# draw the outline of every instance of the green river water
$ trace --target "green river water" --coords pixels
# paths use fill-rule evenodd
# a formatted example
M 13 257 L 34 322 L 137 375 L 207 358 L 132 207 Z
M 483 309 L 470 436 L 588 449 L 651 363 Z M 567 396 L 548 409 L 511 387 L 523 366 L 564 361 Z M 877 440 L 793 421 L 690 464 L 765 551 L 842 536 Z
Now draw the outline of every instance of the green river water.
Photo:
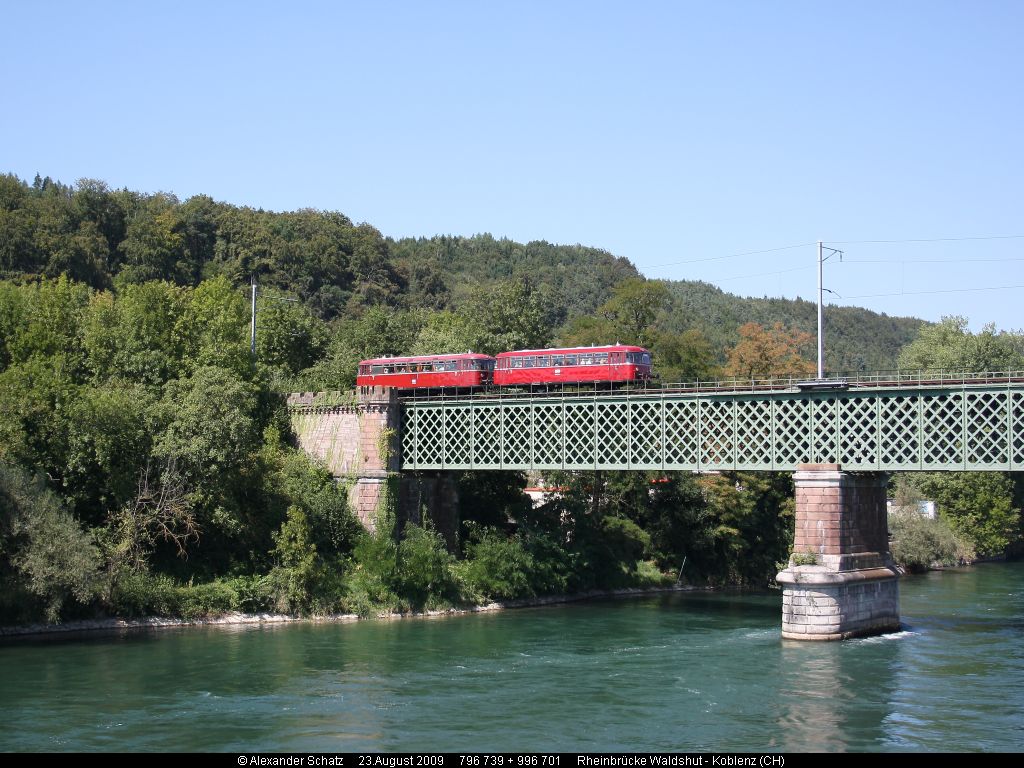
M 901 580 L 903 633 L 839 643 L 799 643 L 780 639 L 780 593 L 684 593 L 429 619 L 250 627 L 208 627 L 8 641 L 0 644 L 0 750 L 451 751 L 593 751 L 1024 750 L 1024 563 L 995 563 Z

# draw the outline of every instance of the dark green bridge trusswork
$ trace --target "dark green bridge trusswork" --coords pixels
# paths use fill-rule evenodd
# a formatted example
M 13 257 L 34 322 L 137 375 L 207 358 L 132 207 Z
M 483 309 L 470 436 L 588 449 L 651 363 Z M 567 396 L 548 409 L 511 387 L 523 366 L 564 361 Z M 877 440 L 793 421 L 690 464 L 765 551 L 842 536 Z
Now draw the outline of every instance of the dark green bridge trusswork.
M 481 396 L 403 402 L 401 469 L 523 469 L 793 470 L 803 463 L 840 464 L 844 470 L 1024 470 L 1024 379 L 1007 378 L 997 383 L 990 380 L 935 384 L 904 382 L 890 386 L 861 386 L 831 391 L 801 391 L 794 387 L 775 391 L 627 392 L 489 397 Z

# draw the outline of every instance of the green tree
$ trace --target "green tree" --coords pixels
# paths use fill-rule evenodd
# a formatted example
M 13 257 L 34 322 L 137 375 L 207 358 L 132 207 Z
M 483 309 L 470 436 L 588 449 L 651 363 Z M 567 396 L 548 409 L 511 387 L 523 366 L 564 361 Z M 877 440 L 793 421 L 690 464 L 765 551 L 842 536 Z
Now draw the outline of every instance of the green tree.
M 22 294 L 21 316 L 18 335 L 6 343 L 12 362 L 25 362 L 34 357 L 61 358 L 67 372 L 75 376 L 81 369 L 83 358 L 80 341 L 83 317 L 88 307 L 90 293 L 87 286 L 74 282 L 63 276 L 55 280 L 46 280 L 19 289 Z
M 257 331 L 257 360 L 262 364 L 278 372 L 282 378 L 289 377 L 315 364 L 322 356 L 327 346 L 329 332 L 325 323 L 299 304 L 267 298 L 258 302 Z
M 179 202 L 173 195 L 159 194 L 147 198 L 141 207 L 132 214 L 128 221 L 125 237 L 119 247 L 124 256 L 124 265 L 121 272 L 121 279 L 126 282 L 143 282 L 151 280 L 173 280 L 181 278 L 181 263 L 185 257 L 184 248 L 183 225 L 178 212 Z
M 64 495 L 80 519 L 94 526 L 102 523 L 107 511 L 121 507 L 137 494 L 137 483 L 152 446 L 154 396 L 143 387 L 121 384 L 101 387 L 82 386 L 69 401 L 57 426 L 61 430 L 62 462 L 60 473 Z
M 985 472 L 952 472 L 948 473 L 917 473 L 910 479 L 924 497 L 935 501 L 940 514 L 956 532 L 973 544 L 980 556 L 1002 555 L 1011 544 L 1021 540 L 1021 509 L 1014 507 L 1014 484 L 1010 474 Z
M 250 351 L 250 310 L 241 294 L 234 289 L 226 278 L 218 277 L 204 282 L 188 294 L 183 312 L 175 328 L 174 341 L 182 350 L 187 370 L 194 370 L 206 366 L 214 366 L 228 369 L 241 378 L 251 378 L 254 371 Z
M 279 562 L 284 577 L 285 599 L 288 606 L 293 610 L 303 610 L 310 606 L 312 594 L 316 584 L 318 559 L 316 545 L 313 539 L 311 527 L 305 513 L 297 507 L 291 505 L 287 512 L 287 518 L 273 538 L 275 543 L 274 553 Z
M 189 299 L 188 291 L 166 281 L 123 285 L 117 294 L 97 293 L 92 298 L 84 325 L 83 345 L 87 355 L 87 365 L 96 380 L 102 382 L 118 380 L 137 383 L 154 388 L 182 375 L 185 364 L 185 341 L 178 326 L 183 323 Z
M 967 318 L 955 316 L 947 316 L 938 324 L 923 327 L 915 340 L 904 348 L 899 357 L 899 364 L 902 369 L 959 371 L 972 372 L 1018 370 L 1024 367 L 1024 333 L 997 331 L 993 324 L 988 324 L 977 335 L 969 331 Z
M 99 578 L 98 569 L 99 559 L 96 547 L 71 514 L 63 508 L 59 498 L 39 479 L 18 468 L 0 464 L 0 621 L 32 621 L 42 618 L 50 622 L 56 622 L 72 604 L 88 604 L 98 594 Z
M 460 314 L 476 319 L 488 335 L 489 348 L 480 348 L 481 353 L 493 354 L 505 350 L 543 348 L 550 342 L 552 331 L 552 325 L 548 311 L 550 303 L 539 290 L 535 288 L 528 279 L 500 282 L 487 289 L 480 290 L 465 307 L 461 308 Z
M 472 317 L 447 311 L 442 311 L 431 314 L 420 329 L 409 351 L 412 354 L 434 354 L 488 350 L 495 349 L 497 343 L 492 336 L 479 321 Z
M 598 310 L 598 314 L 606 316 L 611 322 L 619 342 L 650 346 L 654 340 L 653 325 L 660 312 L 668 305 L 670 298 L 665 282 L 632 278 L 624 281 L 615 287 L 612 298 Z
M 663 382 L 687 382 L 701 380 L 706 381 L 715 377 L 718 373 L 714 352 L 708 340 L 700 330 L 691 329 L 679 334 L 664 332 L 652 334 L 651 348 L 657 374 Z

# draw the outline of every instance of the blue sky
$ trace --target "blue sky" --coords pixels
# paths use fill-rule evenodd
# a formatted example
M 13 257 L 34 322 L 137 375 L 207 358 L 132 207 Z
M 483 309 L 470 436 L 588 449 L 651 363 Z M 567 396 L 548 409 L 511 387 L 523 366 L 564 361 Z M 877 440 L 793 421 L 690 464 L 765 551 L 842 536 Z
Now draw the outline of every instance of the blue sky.
M 845 249 L 844 263 L 828 262 L 825 283 L 843 297 L 832 301 L 934 319 L 944 314 L 966 314 L 975 328 L 990 320 L 1005 329 L 1024 327 L 1024 240 L 1024 236 L 1022 118 L 1024 2 L 502 2 L 80 3 L 7 1 L 0 49 L 4 110 L 0 126 L 0 169 L 30 179 L 36 172 L 69 182 L 86 176 L 131 189 L 173 192 L 183 199 L 200 192 L 231 203 L 283 211 L 305 207 L 338 210 L 391 236 L 476 233 L 597 246 L 631 259 L 648 277 L 707 280 L 740 295 L 815 297 L 816 239 Z M 847 242 L 999 237 L 933 242 Z

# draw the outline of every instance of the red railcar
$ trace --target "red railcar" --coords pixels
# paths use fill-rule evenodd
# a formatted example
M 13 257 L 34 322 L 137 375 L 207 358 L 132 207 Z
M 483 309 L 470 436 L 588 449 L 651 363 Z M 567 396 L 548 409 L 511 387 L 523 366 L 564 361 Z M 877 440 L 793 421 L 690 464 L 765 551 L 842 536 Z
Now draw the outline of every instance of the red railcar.
M 356 384 L 362 387 L 385 387 L 401 389 L 477 387 L 491 383 L 496 359 L 482 354 L 466 353 L 403 357 L 389 357 L 364 360 L 359 363 Z
M 651 373 L 651 353 L 646 349 L 638 346 L 614 345 L 610 346 L 511 351 L 499 353 L 493 379 L 495 385 L 504 386 L 562 383 L 632 382 L 649 380 Z

